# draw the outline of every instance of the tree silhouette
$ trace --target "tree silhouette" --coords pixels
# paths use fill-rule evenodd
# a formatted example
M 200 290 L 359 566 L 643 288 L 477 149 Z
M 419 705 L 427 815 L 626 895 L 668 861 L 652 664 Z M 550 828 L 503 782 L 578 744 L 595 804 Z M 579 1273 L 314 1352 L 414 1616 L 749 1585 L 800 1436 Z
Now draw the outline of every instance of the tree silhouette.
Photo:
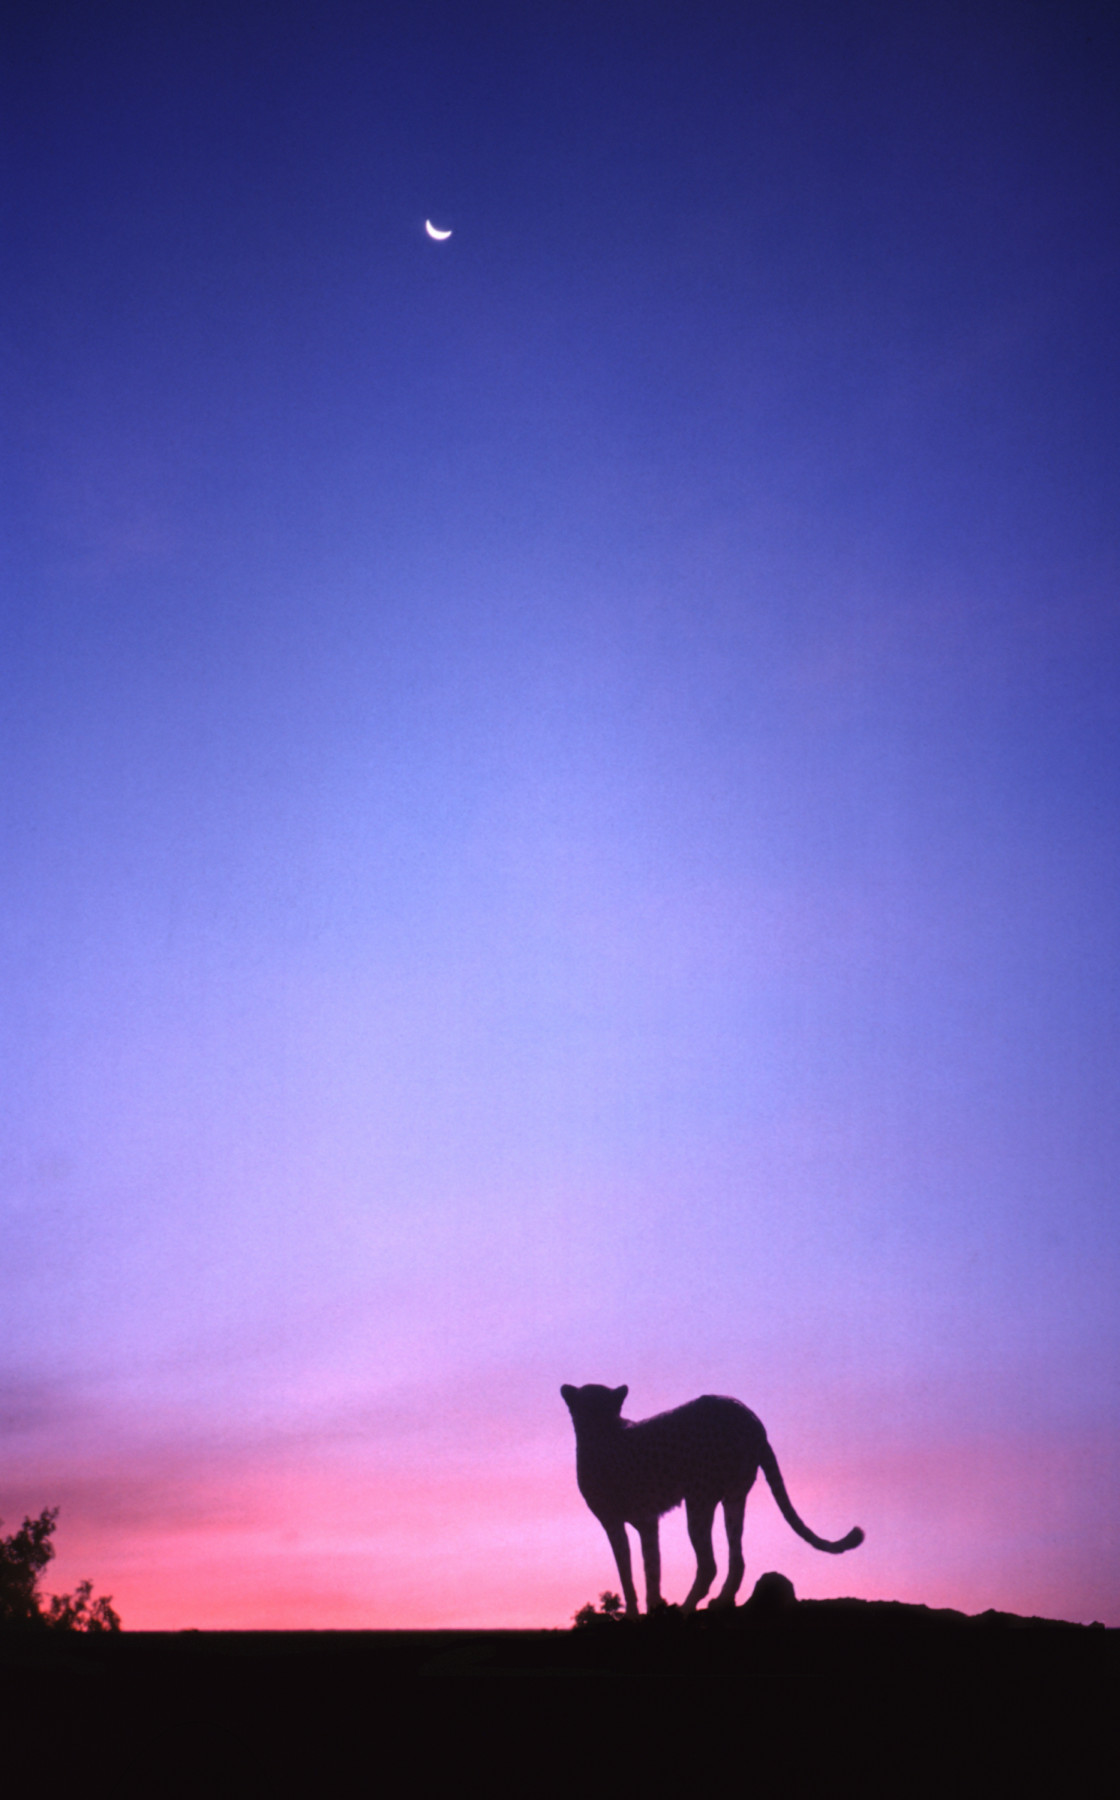
M 73 1594 L 52 1595 L 46 1609 L 38 1587 L 41 1574 L 56 1552 L 50 1538 L 55 1530 L 59 1508 L 45 1508 L 38 1518 L 25 1517 L 21 1529 L 6 1538 L 0 1538 L 0 1625 L 43 1625 L 57 1629 L 89 1632 L 118 1631 L 122 1622 L 111 1604 L 111 1597 L 92 1598 L 92 1582 L 83 1580 Z
M 56 1553 L 49 1539 L 55 1528 L 58 1510 L 47 1508 L 37 1519 L 25 1518 L 19 1531 L 6 1538 L 0 1538 L 0 1623 L 15 1624 L 38 1622 L 42 1617 L 38 1583 L 40 1574 Z

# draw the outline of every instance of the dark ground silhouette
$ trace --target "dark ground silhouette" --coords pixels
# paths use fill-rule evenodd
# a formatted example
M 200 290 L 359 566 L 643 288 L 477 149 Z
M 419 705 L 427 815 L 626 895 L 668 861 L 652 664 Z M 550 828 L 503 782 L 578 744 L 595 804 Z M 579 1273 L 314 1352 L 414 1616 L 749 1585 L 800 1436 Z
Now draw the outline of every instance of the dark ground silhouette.
M 989 1613 L 978 1617 L 886 1602 L 793 1600 L 782 1578 L 770 1578 L 741 1608 L 684 1615 L 675 1608 L 632 1622 L 598 1614 L 596 1624 L 549 1631 L 129 1632 L 91 1634 L 13 1629 L 0 1635 L 0 1765 L 12 1770 L 27 1751 L 26 1791 L 40 1791 L 44 1764 L 71 1789 L 96 1766 L 123 1778 L 125 1792 L 267 1793 L 401 1790 L 408 1794 L 477 1787 L 486 1794 L 592 1796 L 700 1785 L 720 1792 L 730 1778 L 792 1796 L 923 1796 L 1095 1791 L 1110 1759 L 1120 1650 L 1118 1631 Z
M 852 1599 L 798 1600 L 785 1576 L 762 1576 L 749 1601 L 733 1610 L 685 1614 L 672 1606 L 633 1622 L 602 1610 L 568 1630 L 516 1631 L 131 1632 L 86 1634 L 0 1631 L 0 1661 L 6 1685 L 49 1679 L 55 1691 L 70 1678 L 85 1690 L 92 1678 L 105 1691 L 168 1692 L 198 1705 L 267 1687 L 274 1703 L 284 1693 L 366 1694 L 386 1683 L 448 1677 L 718 1677 L 750 1684 L 777 1678 L 843 1680 L 943 1677 L 992 1680 L 1065 1679 L 1083 1685 L 1101 1679 L 1114 1686 L 1120 1667 L 1120 1634 L 1111 1629 L 991 1612 L 976 1616 L 895 1602 Z

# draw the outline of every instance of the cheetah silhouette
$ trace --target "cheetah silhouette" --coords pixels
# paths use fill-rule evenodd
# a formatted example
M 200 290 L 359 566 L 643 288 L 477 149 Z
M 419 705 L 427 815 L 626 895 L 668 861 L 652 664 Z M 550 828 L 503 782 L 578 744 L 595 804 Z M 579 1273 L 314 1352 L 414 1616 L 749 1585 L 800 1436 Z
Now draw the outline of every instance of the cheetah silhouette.
M 605 1530 L 615 1556 L 629 1618 L 639 1615 L 626 1523 L 636 1527 L 641 1540 L 646 1582 L 647 1613 L 663 1604 L 660 1588 L 659 1517 L 685 1501 L 689 1536 L 697 1558 L 697 1574 L 682 1609 L 689 1614 L 709 1591 L 717 1572 L 711 1532 L 716 1506 L 722 1503 L 729 1548 L 727 1580 L 710 1607 L 732 1607 L 745 1570 L 741 1544 L 746 1498 L 761 1466 L 780 1510 L 795 1532 L 818 1550 L 838 1554 L 859 1546 L 865 1535 L 858 1526 L 837 1542 L 821 1539 L 808 1528 L 794 1510 L 761 1421 L 736 1398 L 707 1395 L 643 1421 L 627 1421 L 620 1414 L 629 1389 L 590 1384 L 578 1388 L 565 1384 L 560 1390 L 572 1416 L 576 1437 L 578 1489 Z

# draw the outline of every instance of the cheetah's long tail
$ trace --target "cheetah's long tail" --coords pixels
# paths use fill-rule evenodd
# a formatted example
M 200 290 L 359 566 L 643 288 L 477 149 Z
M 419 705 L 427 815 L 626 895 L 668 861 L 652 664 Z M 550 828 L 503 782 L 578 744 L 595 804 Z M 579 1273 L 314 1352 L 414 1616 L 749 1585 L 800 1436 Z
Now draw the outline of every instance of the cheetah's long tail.
M 768 1442 L 765 1442 L 759 1460 L 777 1504 L 784 1517 L 795 1532 L 818 1550 L 834 1554 L 842 1553 L 854 1548 L 864 1541 L 864 1531 L 857 1526 L 842 1539 L 837 1541 L 824 1540 L 812 1532 L 799 1517 L 790 1500 L 774 1453 Z

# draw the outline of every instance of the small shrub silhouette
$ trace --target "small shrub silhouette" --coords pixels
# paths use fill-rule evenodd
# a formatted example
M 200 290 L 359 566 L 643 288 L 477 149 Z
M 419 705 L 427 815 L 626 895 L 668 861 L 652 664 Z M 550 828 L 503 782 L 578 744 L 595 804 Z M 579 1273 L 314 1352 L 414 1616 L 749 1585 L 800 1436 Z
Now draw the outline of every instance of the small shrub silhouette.
M 574 1615 L 574 1623 L 576 1627 L 585 1628 L 604 1622 L 617 1622 L 623 1618 L 623 1603 L 620 1596 L 605 1590 L 600 1596 L 600 1605 L 598 1611 L 590 1601 Z
M 55 1529 L 59 1508 L 45 1508 L 38 1518 L 25 1517 L 21 1529 L 0 1541 L 0 1625 L 41 1625 L 62 1631 L 97 1632 L 121 1630 L 121 1621 L 108 1596 L 92 1597 L 92 1582 L 83 1580 L 73 1594 L 53 1595 L 46 1607 L 39 1591 L 39 1578 L 56 1551 L 50 1540 Z

